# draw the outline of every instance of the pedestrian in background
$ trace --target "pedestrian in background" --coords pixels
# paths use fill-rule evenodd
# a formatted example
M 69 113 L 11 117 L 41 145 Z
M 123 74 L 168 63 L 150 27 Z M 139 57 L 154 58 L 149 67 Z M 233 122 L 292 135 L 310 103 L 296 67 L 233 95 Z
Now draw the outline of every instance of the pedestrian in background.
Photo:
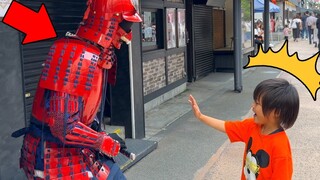
M 256 86 L 253 95 L 253 100 L 252 109 L 254 113 L 253 117 L 240 121 L 226 121 L 207 116 L 201 113 L 201 112 L 196 101 L 192 95 L 189 96 L 189 100 L 196 118 L 215 129 L 227 134 L 231 142 L 243 142 L 246 144 L 245 153 L 243 159 L 242 180 L 249 179 L 274 179 L 289 180 L 292 178 L 293 168 L 290 142 L 285 131 L 294 125 L 299 111 L 299 96 L 296 88 L 284 79 L 276 78 L 263 81 Z
M 272 17 L 271 15 L 270 20 L 270 32 L 275 32 L 275 26 L 276 22 L 273 15 Z
M 316 22 L 317 24 L 318 14 L 314 15 L 316 16 L 316 21 L 313 27 L 312 26 L 313 30 L 313 34 L 314 33 L 313 37 L 313 41 L 314 47 L 318 48 L 319 39 L 318 38 L 318 30 L 317 26 Z
M 262 29 L 261 28 L 261 24 L 263 23 L 257 22 L 255 23 L 254 36 L 254 40 L 255 46 L 261 45 L 263 42 L 263 35 L 264 33 Z
M 297 14 L 294 19 L 293 19 L 291 23 L 291 27 L 293 32 L 293 37 L 295 42 L 298 42 L 299 34 L 300 34 L 300 30 L 302 27 L 302 22 L 298 14 Z
M 283 30 L 282 21 L 281 17 L 276 17 L 276 21 L 275 24 L 276 28 L 276 32 L 281 32 Z
M 317 34 L 318 40 L 318 45 L 317 48 L 318 46 L 318 51 L 320 51 L 320 42 L 319 44 L 320 36 L 320 14 L 317 14 L 316 29 L 318 30 Z
M 287 40 L 288 40 L 290 29 L 289 30 L 288 25 L 285 25 L 285 28 L 283 29 L 284 39 Z
M 313 43 L 314 35 L 314 29 L 316 25 L 316 22 L 317 18 L 315 17 L 313 12 L 311 12 L 311 14 L 308 18 L 307 16 L 306 22 L 307 28 L 308 26 L 309 40 L 309 44 L 312 44 Z
M 309 12 L 307 11 L 305 12 L 304 13 L 304 14 L 301 18 L 302 22 L 302 26 L 301 37 L 303 39 L 307 39 L 308 37 L 308 28 L 306 24 L 306 20 L 309 16 Z

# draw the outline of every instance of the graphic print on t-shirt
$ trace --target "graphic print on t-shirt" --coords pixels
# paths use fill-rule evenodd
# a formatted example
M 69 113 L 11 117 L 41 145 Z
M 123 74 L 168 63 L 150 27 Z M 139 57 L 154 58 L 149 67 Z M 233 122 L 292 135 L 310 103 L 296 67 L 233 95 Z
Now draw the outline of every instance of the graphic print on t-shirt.
M 256 152 L 252 152 L 251 148 L 253 141 L 252 137 L 250 137 L 248 142 L 246 150 L 247 154 L 246 156 L 244 170 L 244 174 L 247 180 L 254 180 L 258 178 L 260 172 L 260 168 L 266 168 L 269 164 L 269 154 L 265 151 L 261 149 L 260 149 Z

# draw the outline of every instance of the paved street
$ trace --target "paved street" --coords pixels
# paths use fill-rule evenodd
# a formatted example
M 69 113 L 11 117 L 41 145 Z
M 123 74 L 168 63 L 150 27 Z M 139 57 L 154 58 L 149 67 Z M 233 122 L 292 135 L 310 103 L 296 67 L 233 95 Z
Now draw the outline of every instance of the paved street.
M 320 115 L 320 102 L 318 94 L 318 101 L 314 101 L 305 87 L 297 80 L 292 76 L 276 69 L 263 67 L 264 68 L 251 68 L 244 71 L 243 76 L 243 90 L 240 94 L 233 91 L 233 73 L 213 73 L 206 77 L 189 85 L 186 91 L 173 99 L 148 112 L 146 116 L 147 139 L 159 141 L 158 148 L 151 153 L 135 165 L 125 172 L 125 174 L 129 180 L 172 179 L 195 179 L 199 180 L 208 179 L 224 179 L 236 180 L 240 178 L 241 172 L 241 161 L 243 154 L 244 145 L 240 143 L 231 144 L 225 135 L 206 126 L 194 118 L 187 100 L 190 93 L 198 100 L 202 113 L 222 119 L 239 119 L 250 115 L 250 106 L 252 102 L 252 92 L 257 84 L 262 80 L 270 78 L 279 77 L 287 79 L 297 87 L 300 97 L 300 112 L 297 120 L 294 126 L 290 129 L 287 132 L 291 142 L 294 166 L 294 174 L 293 179 L 318 179 L 320 175 L 319 169 L 320 155 L 319 151 L 320 147 L 320 122 L 318 118 Z M 309 45 L 308 41 L 304 40 L 297 42 L 289 41 L 289 53 L 298 52 L 299 58 L 305 59 L 315 54 L 318 50 L 313 45 Z M 275 49 L 279 48 L 278 44 Z

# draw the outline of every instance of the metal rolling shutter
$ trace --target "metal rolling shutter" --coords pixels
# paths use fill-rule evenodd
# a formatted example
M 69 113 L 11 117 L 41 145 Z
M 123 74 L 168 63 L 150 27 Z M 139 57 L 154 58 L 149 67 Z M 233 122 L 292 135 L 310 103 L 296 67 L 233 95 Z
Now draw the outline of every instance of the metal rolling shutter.
M 194 5 L 194 49 L 195 65 L 195 69 L 196 79 L 205 76 L 209 73 L 213 72 L 213 28 L 212 7 L 198 5 Z
M 22 0 L 21 3 L 28 7 L 34 9 L 32 10 L 38 11 L 42 3 L 44 3 L 47 9 L 47 10 L 57 34 L 58 38 L 63 37 L 67 31 L 74 33 L 83 17 L 84 12 L 86 8 L 86 1 L 72 0 L 47 0 L 43 1 L 35 0 Z M 21 45 L 21 53 L 23 64 L 23 74 L 25 101 L 25 114 L 26 122 L 29 123 L 33 100 L 37 86 L 38 81 L 43 67 L 42 65 L 46 58 L 50 47 L 56 39 L 44 41 L 29 44 L 25 45 Z M 21 40 L 25 36 L 21 33 Z

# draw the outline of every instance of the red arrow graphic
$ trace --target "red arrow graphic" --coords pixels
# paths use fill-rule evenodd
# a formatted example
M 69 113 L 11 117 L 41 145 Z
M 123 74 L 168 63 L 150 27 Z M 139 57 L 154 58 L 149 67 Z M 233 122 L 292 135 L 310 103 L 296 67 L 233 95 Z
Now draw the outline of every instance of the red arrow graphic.
M 3 19 L 4 23 L 26 34 L 22 44 L 26 44 L 34 42 L 40 41 L 57 37 L 56 33 L 49 16 L 48 15 L 46 8 L 44 4 L 41 5 L 39 12 L 36 12 L 20 3 L 16 1 L 12 1 L 10 6 Z

